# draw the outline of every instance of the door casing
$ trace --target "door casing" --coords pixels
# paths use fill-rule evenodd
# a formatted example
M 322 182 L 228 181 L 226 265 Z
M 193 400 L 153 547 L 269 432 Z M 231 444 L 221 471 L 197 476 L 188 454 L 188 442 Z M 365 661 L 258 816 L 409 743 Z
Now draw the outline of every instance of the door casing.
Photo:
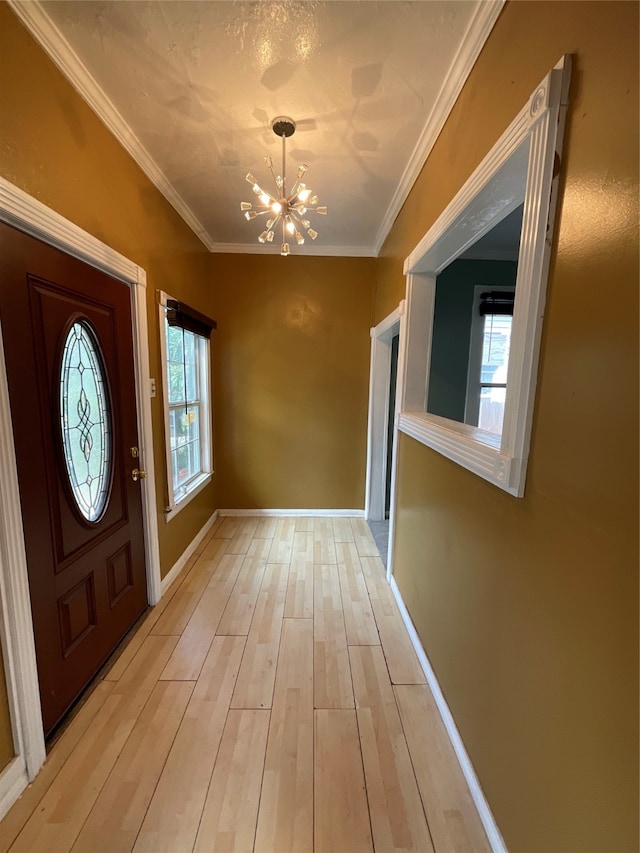
M 404 376 L 404 343 L 406 335 L 405 322 L 405 300 L 402 300 L 396 310 L 371 329 L 371 350 L 365 498 L 365 519 L 373 521 L 385 520 L 385 504 L 390 380 L 392 338 L 398 334 L 399 338 L 396 389 L 396 410 L 394 416 L 389 523 L 389 548 L 387 556 L 387 577 L 392 577 L 393 539 L 395 519 L 395 496 L 397 429 L 396 421 L 403 390 Z
M 40 702 L 23 530 L 1 324 L 0 325 L 0 604 L 3 622 L 1 637 L 14 744 L 15 756 L 0 776 L 0 819 L 39 770 L 46 757 Z M 145 270 L 9 182 L 0 177 L 0 220 L 67 253 L 108 274 L 130 288 L 134 347 L 134 366 L 141 465 L 148 474 L 142 484 L 143 513 L 148 601 L 154 606 L 161 598 L 161 588 L 151 407 Z

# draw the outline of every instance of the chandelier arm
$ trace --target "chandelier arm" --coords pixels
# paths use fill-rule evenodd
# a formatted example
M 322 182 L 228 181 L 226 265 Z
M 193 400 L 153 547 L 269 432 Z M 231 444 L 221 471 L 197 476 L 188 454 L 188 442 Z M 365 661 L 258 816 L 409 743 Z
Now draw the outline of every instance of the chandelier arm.
M 300 226 L 304 228 L 303 222 L 299 214 L 293 209 L 291 209 L 290 214 L 291 218 L 295 220 Z
M 277 190 L 278 189 L 276 177 L 271 159 L 269 159 L 268 166 L 275 185 Z

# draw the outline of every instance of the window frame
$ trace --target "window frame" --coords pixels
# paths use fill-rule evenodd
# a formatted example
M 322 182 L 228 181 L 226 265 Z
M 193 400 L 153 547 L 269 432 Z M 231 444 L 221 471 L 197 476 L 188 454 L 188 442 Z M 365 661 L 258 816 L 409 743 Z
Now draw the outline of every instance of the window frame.
M 213 455 L 212 451 L 213 433 L 210 349 L 210 340 L 203 335 L 186 330 L 189 334 L 194 334 L 198 342 L 197 347 L 198 397 L 205 391 L 204 399 L 198 404 L 200 408 L 199 427 L 201 470 L 179 489 L 174 489 L 173 464 L 171 441 L 170 412 L 177 407 L 169 403 L 167 335 L 168 322 L 166 316 L 167 302 L 176 299 L 164 292 L 158 291 L 159 311 L 160 347 L 162 374 L 162 390 L 166 469 L 167 481 L 167 504 L 165 508 L 165 521 L 169 521 L 176 515 L 201 491 L 211 482 L 213 475 Z
M 546 76 L 501 137 L 405 261 L 404 272 L 407 277 L 407 325 L 404 390 L 398 424 L 400 430 L 514 496 L 524 496 L 547 279 L 553 230 L 571 64 L 569 56 L 564 56 Z M 426 409 L 437 275 L 522 202 L 524 206 L 517 277 L 503 429 L 500 436 L 443 417 L 429 414 Z M 524 197 L 518 197 L 519 175 L 508 173 L 526 156 Z M 490 183 L 501 169 L 499 186 Z

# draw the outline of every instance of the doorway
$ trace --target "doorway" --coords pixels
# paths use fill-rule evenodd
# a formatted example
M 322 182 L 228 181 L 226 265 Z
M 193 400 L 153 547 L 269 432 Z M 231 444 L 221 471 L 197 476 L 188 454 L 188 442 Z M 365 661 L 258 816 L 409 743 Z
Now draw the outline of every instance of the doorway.
M 402 322 L 404 302 L 371 331 L 371 355 L 365 515 L 370 526 L 389 576 L 392 571 L 393 530 L 394 512 L 396 427 L 395 423 L 397 407 L 396 401 L 401 399 L 400 387 L 402 372 L 400 367 L 403 333 Z
M 130 475 L 138 466 L 139 448 L 136 407 L 130 293 L 121 283 L 54 248 L 0 222 L 0 317 L 3 323 L 7 377 L 12 416 L 44 733 L 49 735 L 147 605 L 141 486 Z
M 7 318 L 0 318 L 0 612 L 0 626 L 15 756 L 0 775 L 0 817 L 30 781 L 35 778 L 46 757 L 27 567 L 23 519 L 20 509 L 20 495 L 14 435 L 19 429 L 10 407 L 5 361 L 8 347 L 4 345 Z M 153 435 L 149 386 L 149 361 L 147 319 L 146 275 L 145 270 L 6 180 L 0 177 L 0 220 L 75 258 L 83 260 L 90 268 L 104 272 L 122 288 L 130 304 L 133 333 L 133 354 L 139 449 L 139 468 L 146 470 L 147 476 L 140 485 L 142 503 L 147 599 L 150 604 L 156 604 L 161 596 L 161 588 L 153 452 Z

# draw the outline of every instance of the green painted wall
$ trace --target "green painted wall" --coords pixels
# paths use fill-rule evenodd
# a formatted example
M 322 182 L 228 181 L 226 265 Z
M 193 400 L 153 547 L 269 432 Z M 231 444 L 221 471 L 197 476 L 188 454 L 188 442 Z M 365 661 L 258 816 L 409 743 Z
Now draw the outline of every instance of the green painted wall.
M 464 423 L 470 340 L 475 285 L 498 286 L 515 285 L 516 262 L 458 259 L 451 264 L 437 276 L 427 412 Z

